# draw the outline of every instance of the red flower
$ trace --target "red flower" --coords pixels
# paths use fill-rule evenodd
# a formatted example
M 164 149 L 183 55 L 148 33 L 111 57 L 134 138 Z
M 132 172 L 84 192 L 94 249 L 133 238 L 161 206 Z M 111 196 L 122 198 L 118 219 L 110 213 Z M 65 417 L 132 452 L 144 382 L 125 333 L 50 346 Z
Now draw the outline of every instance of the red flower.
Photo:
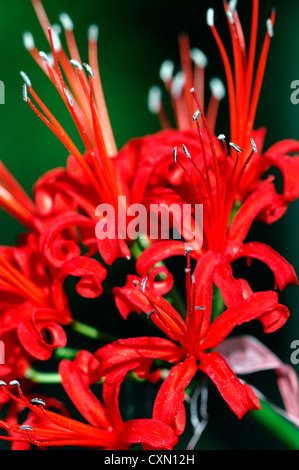
M 8 431 L 9 437 L 1 436 L 1 439 L 12 441 L 28 449 L 28 443 L 44 448 L 56 446 L 74 446 L 101 449 L 117 449 L 124 450 L 129 448 L 134 444 L 139 443 L 157 449 L 170 449 L 177 443 L 177 439 L 171 427 L 158 419 L 135 419 L 124 422 L 121 417 L 118 404 L 118 399 L 120 387 L 120 383 L 103 385 L 103 396 L 104 404 L 99 401 L 90 389 L 91 385 L 101 379 L 99 372 L 99 364 L 92 354 L 82 350 L 73 362 L 63 360 L 60 364 L 59 370 L 64 388 L 78 410 L 86 420 L 88 424 L 73 419 L 69 417 L 46 409 L 46 404 L 43 399 L 35 398 L 30 401 L 25 397 L 18 383 L 14 380 L 8 385 L 0 382 L 3 390 L 15 401 L 30 410 L 28 417 L 21 425 L 14 422 L 0 421 L 0 427 Z M 13 387 L 17 387 L 18 395 L 12 394 Z
M 153 380 L 159 379 L 159 372 L 149 373 L 153 360 L 158 359 L 176 364 L 163 383 L 156 399 L 154 417 L 164 421 L 176 428 L 180 424 L 175 424 L 175 418 L 182 405 L 184 389 L 199 369 L 211 378 L 230 407 L 240 419 L 248 410 L 259 408 L 259 403 L 253 391 L 248 386 L 241 383 L 221 355 L 217 352 L 217 348 L 236 326 L 257 319 L 263 324 L 266 334 L 275 331 L 285 323 L 289 314 L 288 309 L 278 303 L 278 295 L 273 291 L 253 293 L 244 280 L 235 281 L 230 275 L 230 285 L 224 285 L 218 280 L 222 278 L 224 268 L 220 256 L 208 250 L 197 262 L 193 275 L 191 277 L 190 258 L 187 254 L 188 264 L 186 271 L 187 305 L 186 321 L 158 292 L 152 277 L 137 280 L 130 278 L 127 288 L 116 290 L 116 302 L 121 313 L 125 316 L 131 311 L 143 311 L 170 339 L 144 337 L 138 338 L 123 339 L 99 349 L 95 355 L 100 361 L 102 374 L 109 384 L 123 380 L 129 370 L 134 370 L 137 375 Z M 228 308 L 212 322 L 212 297 L 214 284 L 219 285 Z
M 0 339 L 4 338 L 10 332 L 15 332 L 19 341 L 30 357 L 44 361 L 51 356 L 55 348 L 66 346 L 66 336 L 63 326 L 70 324 L 72 316 L 68 306 L 68 301 L 63 289 L 63 283 L 68 276 L 74 276 L 80 278 L 76 289 L 82 297 L 94 298 L 101 294 L 102 290 L 101 284 L 106 276 L 106 269 L 94 259 L 82 257 L 76 257 L 64 263 L 60 269 L 54 269 L 46 263 L 37 246 L 36 237 L 31 233 L 18 248 L 1 248 L 0 253 L 0 289 L 1 293 L 0 324 Z

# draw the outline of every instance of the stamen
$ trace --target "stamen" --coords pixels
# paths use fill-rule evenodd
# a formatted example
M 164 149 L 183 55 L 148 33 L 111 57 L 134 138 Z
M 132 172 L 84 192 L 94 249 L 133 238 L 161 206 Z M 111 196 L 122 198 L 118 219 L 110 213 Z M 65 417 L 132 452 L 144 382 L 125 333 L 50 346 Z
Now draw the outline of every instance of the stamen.
M 195 65 L 193 84 L 197 92 L 202 109 L 205 109 L 205 69 L 208 65 L 208 61 L 207 57 L 201 50 L 197 48 L 193 48 L 190 52 L 191 58 Z
M 73 102 L 72 98 L 70 94 L 66 88 L 64 88 L 64 92 L 66 97 L 68 101 L 70 106 L 73 107 Z
M 195 123 L 200 116 L 200 111 L 198 110 L 196 110 L 194 114 L 192 120 L 193 118 L 193 120 Z
M 57 24 L 53 24 L 51 27 L 53 31 L 54 29 L 55 33 L 59 36 L 62 32 L 62 29 L 60 25 L 56 23 Z
M 209 83 L 212 95 L 210 100 L 207 111 L 207 121 L 212 132 L 214 132 L 218 113 L 219 105 L 220 101 L 225 97 L 226 92 L 225 87 L 222 81 L 217 77 L 213 77 Z
M 173 61 L 169 60 L 165 60 L 162 64 L 160 68 L 159 74 L 160 78 L 163 82 L 167 83 L 172 80 L 175 66 L 174 65 Z
M 39 56 L 42 57 L 49 65 L 49 59 L 48 55 L 44 52 L 43 51 L 39 51 Z
M 184 153 L 186 154 L 187 158 L 191 159 L 191 156 L 188 150 L 184 144 L 182 145 Z
M 20 383 L 16 380 L 13 380 L 9 382 L 10 387 L 11 386 L 15 386 L 20 387 Z
M 23 97 L 23 99 L 27 104 L 28 100 L 28 95 L 27 86 L 25 82 L 23 85 L 22 91 Z
M 88 39 L 91 41 L 96 42 L 98 41 L 99 33 L 99 29 L 98 25 L 94 24 L 93 24 L 89 26 L 88 31 Z
M 57 54 L 58 53 L 62 50 L 62 45 L 58 34 L 54 27 L 51 28 L 52 33 L 52 37 L 54 50 Z
M 61 13 L 59 16 L 59 18 L 61 22 L 64 29 L 64 30 L 69 31 L 73 31 L 74 27 L 73 21 L 67 13 Z
M 38 398 L 34 398 L 29 401 L 33 404 L 37 404 L 39 405 L 46 406 L 45 402 L 42 399 Z
M 19 427 L 19 430 L 33 431 L 33 428 L 31 426 L 27 425 L 23 425 Z
M 141 289 L 143 293 L 145 292 L 146 284 L 148 280 L 148 277 L 144 277 L 146 278 L 142 279 L 141 285 Z
M 255 142 L 253 138 L 251 138 L 251 144 L 254 152 L 257 153 L 257 147 Z
M 229 145 L 233 148 L 239 153 L 243 152 L 242 151 L 242 150 L 239 146 L 232 142 L 230 142 Z
M 190 247 L 188 247 L 185 251 L 185 256 L 188 256 L 190 253 L 191 252 L 194 250 Z
M 34 39 L 32 33 L 27 31 L 23 35 L 23 42 L 24 46 L 28 51 L 32 51 L 35 47 L 35 44 Z
M 194 309 L 197 310 L 204 310 L 207 308 L 204 306 L 195 306 Z
M 219 134 L 217 138 L 218 140 L 223 141 L 227 138 L 226 137 L 224 134 Z
M 181 71 L 179 72 L 177 72 L 173 78 L 172 84 L 171 87 L 171 94 L 173 98 L 177 98 L 181 96 L 182 92 L 185 82 L 185 74 Z
M 177 147 L 174 147 L 173 154 L 175 164 L 177 161 Z
M 194 63 L 199 67 L 204 68 L 208 65 L 208 61 L 207 57 L 200 49 L 196 48 L 192 48 L 190 52 L 191 57 Z
M 266 25 L 268 33 L 270 38 L 273 38 L 274 34 L 273 24 L 272 23 L 271 18 L 270 18 L 266 20 Z
M 161 90 L 158 86 L 153 86 L 149 89 L 148 98 L 148 107 L 149 111 L 153 114 L 158 114 L 161 110 L 162 95 Z
M 76 59 L 71 59 L 70 62 L 72 65 L 81 71 L 83 70 L 83 68 L 79 61 L 75 60 Z
M 231 10 L 228 10 L 226 13 L 226 14 L 228 18 L 231 23 L 232 24 L 234 24 L 235 23 L 233 14 Z
M 230 0 L 228 4 L 229 4 L 229 7 L 232 13 L 233 12 L 235 11 L 237 6 L 238 0 Z
M 212 94 L 216 99 L 220 101 L 225 97 L 225 93 L 226 93 L 225 87 L 221 79 L 217 77 L 210 79 L 210 86 Z
M 213 8 L 209 8 L 207 11 L 207 18 L 206 16 L 207 25 L 210 27 L 214 26 L 214 10 Z
M 90 65 L 86 63 L 83 63 L 83 65 L 89 74 L 92 78 L 95 78 L 95 74 Z
M 33 86 L 32 85 L 31 81 L 25 72 L 21 71 L 20 74 L 26 84 L 29 88 Z
M 7 386 L 6 382 L 2 380 L 0 380 L 0 386 Z

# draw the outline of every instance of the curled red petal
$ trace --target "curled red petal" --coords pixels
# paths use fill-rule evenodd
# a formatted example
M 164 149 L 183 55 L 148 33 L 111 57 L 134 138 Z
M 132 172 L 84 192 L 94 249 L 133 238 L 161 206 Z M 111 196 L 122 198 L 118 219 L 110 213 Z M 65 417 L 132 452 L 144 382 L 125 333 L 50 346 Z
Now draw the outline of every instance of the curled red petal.
M 163 241 L 154 243 L 143 252 L 139 257 L 136 263 L 136 271 L 140 277 L 144 277 L 157 263 L 173 256 L 184 256 L 186 252 L 187 245 L 183 242 L 178 240 L 171 240 L 167 241 Z M 200 250 L 194 251 L 190 252 L 191 258 L 199 259 L 201 254 Z
M 184 418 L 182 414 L 182 405 L 185 397 L 184 390 L 189 384 L 198 369 L 196 362 L 194 357 L 190 357 L 184 361 L 172 367 L 167 377 L 161 386 L 154 404 L 153 418 L 157 419 L 164 422 L 173 428 L 177 434 L 181 434 L 183 432 L 182 425 L 184 422 Z
M 276 283 L 277 283 L 280 290 L 283 290 L 287 285 L 291 284 L 298 285 L 298 280 L 293 267 L 280 255 L 270 246 L 259 242 L 250 242 L 237 247 L 230 247 L 230 254 L 233 260 L 237 259 L 241 257 L 258 259 L 266 264 L 271 269 L 274 274 Z
M 62 360 L 59 365 L 59 372 L 61 376 L 63 386 L 66 392 L 84 418 L 91 424 L 101 428 L 108 429 L 110 426 L 104 405 L 96 398 L 90 388 L 90 377 L 86 368 L 86 361 L 90 363 L 88 368 L 95 367 L 99 367 L 98 361 L 94 357 L 92 354 L 86 351 L 80 351 L 74 361 Z
M 55 304 L 56 308 L 60 309 L 64 308 L 65 300 L 63 289 L 63 283 L 68 276 L 79 277 L 80 279 L 76 287 L 78 294 L 87 298 L 96 298 L 103 292 L 102 283 L 106 277 L 108 271 L 99 262 L 92 258 L 82 256 L 73 258 L 65 262 L 58 272 L 53 282 L 52 287 L 53 300 Z
M 278 303 L 278 296 L 276 292 L 270 291 L 266 292 L 260 292 L 254 293 L 246 299 L 237 302 L 226 310 L 216 318 L 210 326 L 206 335 L 200 346 L 202 349 L 214 349 L 225 339 L 236 326 L 255 319 L 259 319 L 263 324 L 266 332 L 270 332 L 274 331 L 284 324 L 288 317 L 288 309 Z
M 49 359 L 56 348 L 65 347 L 67 343 L 67 338 L 64 330 L 57 322 L 44 320 L 40 321 L 37 316 L 41 315 L 45 316 L 48 311 L 51 319 L 53 314 L 53 310 L 47 309 L 41 309 L 36 311 L 29 320 L 21 322 L 20 323 L 17 330 L 18 339 L 26 351 L 32 356 L 40 360 L 45 360 Z
M 101 367 L 101 375 L 106 377 L 110 381 L 118 381 L 124 378 L 128 371 L 138 369 L 144 364 L 146 368 L 145 375 L 149 376 L 149 367 L 154 359 L 161 359 L 170 362 L 179 362 L 185 354 L 183 350 L 170 341 L 162 338 L 141 337 L 139 338 L 121 339 L 101 348 L 95 353 L 95 357 L 99 360 Z
M 223 398 L 227 403 L 233 412 L 234 412 L 240 420 L 247 411 L 260 409 L 260 404 L 258 399 L 252 389 L 248 385 L 242 384 L 223 358 L 218 352 L 211 352 L 213 353 L 203 354 L 200 360 L 199 368 L 209 376 L 218 389 Z

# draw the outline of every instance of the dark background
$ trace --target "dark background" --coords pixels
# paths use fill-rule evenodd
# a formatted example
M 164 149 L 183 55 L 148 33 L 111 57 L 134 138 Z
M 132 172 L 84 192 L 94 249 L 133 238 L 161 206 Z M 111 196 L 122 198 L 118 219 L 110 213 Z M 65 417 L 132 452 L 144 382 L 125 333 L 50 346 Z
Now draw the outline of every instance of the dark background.
M 92 22 L 100 26 L 100 67 L 105 94 L 116 139 L 119 149 L 128 139 L 160 130 L 158 122 L 147 110 L 147 94 L 150 86 L 159 83 L 158 71 L 163 59 L 170 58 L 178 63 L 178 34 L 183 31 L 189 32 L 192 47 L 200 47 L 209 57 L 208 77 L 218 75 L 224 79 L 222 63 L 211 33 L 205 22 L 207 7 L 215 6 L 215 18 L 225 42 L 230 47 L 221 1 L 168 0 L 144 2 L 128 0 L 124 2 L 117 0 L 113 2 L 88 0 L 83 2 L 71 0 L 44 0 L 44 5 L 52 23 L 58 22 L 58 14 L 63 11 L 68 12 L 74 21 L 76 37 L 83 61 L 87 61 L 87 28 Z M 12 2 L 2 2 L 0 21 L 1 67 L 0 79 L 5 83 L 6 103 L 0 107 L 0 157 L 30 194 L 33 183 L 42 173 L 56 166 L 64 165 L 67 155 L 64 148 L 22 100 L 22 80 L 19 73 L 22 69 L 28 74 L 36 91 L 73 136 L 77 134 L 67 118 L 64 107 L 46 78 L 34 63 L 22 44 L 22 33 L 28 29 L 33 33 L 37 47 L 48 52 L 49 48 L 35 16 L 30 0 L 16 0 Z M 256 127 L 265 125 L 268 130 L 265 148 L 282 139 L 299 137 L 299 107 L 290 103 L 291 81 L 299 79 L 299 65 L 297 47 L 299 40 L 298 20 L 299 16 L 299 2 L 293 0 L 286 2 L 276 1 L 277 19 L 256 120 Z M 246 417 L 241 423 L 228 411 L 216 392 L 211 391 L 211 400 L 216 402 L 211 412 L 211 421 L 200 442 L 198 448 L 280 449 L 283 445 L 263 429 L 259 430 L 252 418 Z M 270 244 L 299 271 L 298 232 L 298 202 L 291 204 L 286 215 L 272 227 L 256 226 L 250 235 L 250 239 L 258 239 Z M 290 286 L 281 294 L 281 300 L 291 309 L 291 318 L 279 332 L 265 338 L 260 330 L 241 330 L 255 333 L 285 362 L 290 363 L 290 343 L 299 337 L 298 289 Z M 11 245 L 15 243 L 21 227 L 5 214 L 0 213 L 0 243 Z M 262 0 L 260 8 L 260 31 L 257 58 L 264 38 L 266 18 L 270 15 L 273 1 Z M 239 0 L 240 16 L 248 37 L 251 18 L 251 1 Z M 271 373 L 256 379 L 262 389 L 275 397 L 275 382 Z M 227 106 L 222 106 L 217 131 L 227 133 Z M 268 274 L 261 269 L 254 274 L 254 281 L 262 285 Z M 135 395 L 138 403 L 140 395 Z

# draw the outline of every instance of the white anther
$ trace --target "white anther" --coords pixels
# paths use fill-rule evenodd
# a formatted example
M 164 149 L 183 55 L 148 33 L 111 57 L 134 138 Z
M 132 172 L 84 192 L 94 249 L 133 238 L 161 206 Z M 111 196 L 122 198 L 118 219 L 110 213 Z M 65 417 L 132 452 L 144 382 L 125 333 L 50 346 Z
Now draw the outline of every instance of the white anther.
M 190 52 L 191 57 L 193 61 L 198 67 L 205 68 L 208 64 L 208 60 L 206 55 L 198 48 L 192 48 Z
M 229 10 L 226 12 L 228 19 L 229 17 L 229 21 L 232 23 L 230 24 L 234 24 L 235 23 L 233 13 L 231 10 Z
M 225 87 L 223 83 L 218 77 L 215 77 L 211 79 L 209 83 L 212 95 L 218 100 L 220 101 L 221 100 L 225 97 L 226 91 Z
M 16 380 L 13 380 L 9 382 L 9 385 L 12 386 L 16 386 L 20 387 L 20 383 Z
M 62 48 L 61 42 L 58 34 L 57 31 L 54 25 L 54 29 L 52 26 L 51 30 L 53 42 L 53 45 L 55 52 L 60 52 Z
M 72 98 L 70 94 L 66 88 L 64 88 L 64 92 L 66 97 L 68 101 L 70 106 L 72 107 L 73 106 L 73 102 Z
M 159 71 L 159 75 L 160 79 L 164 82 L 166 82 L 170 81 L 173 77 L 174 69 L 175 67 L 173 61 L 169 60 L 165 60 L 162 64 Z
M 23 43 L 25 48 L 29 51 L 31 51 L 35 46 L 34 39 L 32 33 L 27 31 L 23 33 Z
M 34 404 L 38 404 L 44 406 L 46 406 L 45 402 L 42 399 L 38 398 L 33 398 L 32 400 L 31 398 L 31 403 Z
M 184 153 L 186 154 L 187 158 L 191 159 L 191 156 L 188 150 L 185 145 L 185 144 L 182 145 Z
M 31 81 L 25 72 L 21 71 L 20 74 L 24 81 L 28 87 L 32 87 L 32 85 Z
M 97 42 L 99 35 L 99 29 L 98 25 L 94 24 L 93 24 L 89 26 L 88 31 L 88 39 L 91 41 Z
M 238 0 L 230 0 L 228 4 L 231 11 L 232 12 L 234 12 L 235 11 L 237 6 Z
M 142 279 L 141 286 L 142 292 L 145 292 L 146 285 L 148 278 L 149 277 L 146 277 Z
M 89 74 L 92 78 L 95 78 L 95 75 L 90 65 L 86 63 L 83 63 L 83 65 Z
M 240 147 L 234 143 L 232 142 L 230 142 L 229 145 L 233 148 L 239 153 L 243 152 L 242 151 Z
M 270 18 L 266 20 L 266 25 L 268 33 L 270 38 L 273 38 L 274 34 L 273 25 L 271 20 Z
M 28 92 L 26 83 L 23 83 L 22 91 L 23 97 L 23 99 L 27 104 L 28 100 Z
M 251 138 L 251 144 L 254 152 L 257 153 L 257 147 L 255 142 L 253 138 Z
M 185 251 L 185 256 L 188 256 L 190 253 L 191 252 L 194 250 L 190 247 L 188 247 Z
M 148 107 L 149 111 L 153 114 L 156 114 L 160 112 L 161 108 L 162 96 L 161 89 L 157 86 L 153 86 L 149 89 L 148 96 Z
M 60 25 L 61 24 L 56 23 L 51 26 L 53 32 L 54 31 L 58 36 L 62 33 L 62 29 Z
M 49 59 L 48 55 L 44 52 L 43 51 L 39 51 L 39 56 L 44 59 L 47 63 L 49 63 Z
M 63 12 L 59 16 L 60 22 L 61 22 L 64 29 L 64 30 L 68 31 L 72 31 L 74 29 L 74 25 L 72 20 L 68 14 Z
M 1 380 L 0 381 L 0 386 L 6 386 L 7 385 L 5 381 Z
M 214 26 L 214 10 L 213 8 L 209 8 L 207 11 L 206 22 L 207 20 L 207 25 L 210 27 Z
M 177 160 L 177 146 L 175 146 L 173 152 L 174 161 L 176 164 Z
M 83 70 L 83 68 L 80 62 L 74 59 L 71 59 L 70 62 L 72 65 L 81 71 Z
M 218 140 L 223 141 L 225 140 L 226 136 L 223 134 L 219 134 L 217 138 Z
M 171 87 L 171 94 L 173 98 L 175 98 L 180 97 L 186 80 L 185 74 L 181 71 L 179 72 L 177 72 L 173 78 L 173 79 Z
M 200 111 L 198 110 L 197 109 L 193 115 L 193 118 L 192 118 L 194 122 L 196 122 L 200 116 Z
M 31 426 L 27 425 L 23 425 L 19 427 L 19 430 L 33 431 L 33 428 Z

